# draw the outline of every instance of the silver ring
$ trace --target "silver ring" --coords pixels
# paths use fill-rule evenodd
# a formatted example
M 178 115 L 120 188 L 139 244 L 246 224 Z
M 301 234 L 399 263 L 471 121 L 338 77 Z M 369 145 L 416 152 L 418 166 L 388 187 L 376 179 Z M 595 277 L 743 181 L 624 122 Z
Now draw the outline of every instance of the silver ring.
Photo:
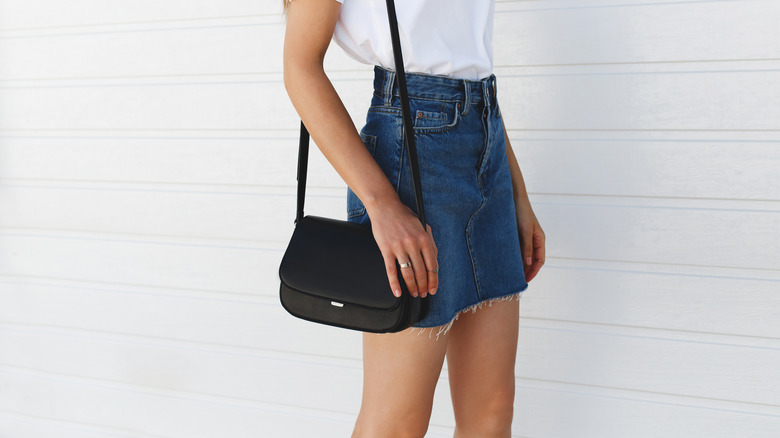
M 402 268 L 407 268 L 412 266 L 411 262 L 406 262 L 408 263 L 401 263 L 400 266 Z

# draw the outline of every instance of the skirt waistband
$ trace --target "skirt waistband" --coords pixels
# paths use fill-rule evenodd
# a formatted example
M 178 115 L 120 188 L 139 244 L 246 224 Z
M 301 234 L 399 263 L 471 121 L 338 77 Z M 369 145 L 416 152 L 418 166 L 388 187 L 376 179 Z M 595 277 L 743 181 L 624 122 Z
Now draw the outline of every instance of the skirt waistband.
M 494 102 L 496 98 L 496 75 L 492 74 L 484 79 L 478 80 L 461 79 L 423 73 L 405 72 L 406 80 L 409 97 L 462 101 L 471 104 L 483 102 L 490 103 Z M 377 96 L 384 97 L 388 102 L 394 97 L 400 96 L 396 71 L 376 65 L 374 65 L 374 91 Z

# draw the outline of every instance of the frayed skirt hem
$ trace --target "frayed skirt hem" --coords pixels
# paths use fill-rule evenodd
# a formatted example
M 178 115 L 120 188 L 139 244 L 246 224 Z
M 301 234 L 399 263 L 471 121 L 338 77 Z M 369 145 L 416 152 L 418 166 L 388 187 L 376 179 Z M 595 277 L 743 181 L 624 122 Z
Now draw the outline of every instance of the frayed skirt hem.
M 436 340 L 438 340 L 439 336 L 444 335 L 449 331 L 456 320 L 464 313 L 470 311 L 475 314 L 478 308 L 479 310 L 485 305 L 491 306 L 495 302 L 515 300 L 519 301 L 524 291 L 520 291 L 507 295 L 485 300 L 458 311 L 448 323 L 439 326 L 427 327 L 413 327 L 409 332 L 409 334 L 416 332 L 419 335 L 427 331 L 429 338 L 436 332 Z

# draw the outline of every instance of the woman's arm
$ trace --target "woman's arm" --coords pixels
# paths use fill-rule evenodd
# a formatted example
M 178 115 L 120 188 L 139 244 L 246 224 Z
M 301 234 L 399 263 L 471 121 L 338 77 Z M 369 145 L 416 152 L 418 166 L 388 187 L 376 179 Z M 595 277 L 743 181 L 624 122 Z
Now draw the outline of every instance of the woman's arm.
M 289 5 L 284 45 L 284 84 L 291 101 L 314 141 L 332 166 L 363 203 L 371 219 L 374 236 L 383 255 L 391 287 L 396 295 L 401 296 L 395 262 L 397 258 L 402 262 L 411 261 L 414 269 L 402 269 L 403 277 L 411 294 L 424 296 L 438 286 L 438 274 L 425 270 L 438 267 L 436 259 L 437 252 L 429 226 L 424 230 L 414 212 L 401 202 L 391 183 L 363 143 L 344 105 L 324 71 L 323 60 L 334 31 L 341 5 L 334 0 L 295 0 Z
M 508 134 L 504 125 L 506 145 L 506 151 L 511 175 L 518 227 L 524 261 L 524 269 L 526 280 L 530 282 L 540 270 L 545 260 L 545 235 L 532 209 L 521 170 L 509 140 Z

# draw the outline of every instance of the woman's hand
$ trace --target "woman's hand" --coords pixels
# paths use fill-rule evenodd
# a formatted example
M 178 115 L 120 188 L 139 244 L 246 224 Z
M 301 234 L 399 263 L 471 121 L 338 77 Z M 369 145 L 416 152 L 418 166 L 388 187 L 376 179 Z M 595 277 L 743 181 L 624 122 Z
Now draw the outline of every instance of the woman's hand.
M 423 229 L 421 222 L 413 210 L 396 198 L 393 202 L 378 203 L 372 206 L 366 205 L 367 212 L 371 220 L 373 235 L 382 253 L 391 287 L 395 296 L 400 297 L 401 293 L 400 283 L 398 279 L 396 260 L 399 264 L 411 262 L 411 267 L 401 268 L 401 272 L 408 289 L 412 296 L 426 297 L 428 293 L 435 294 L 438 286 L 438 273 L 432 270 L 438 267 L 437 259 L 438 251 L 434 241 L 430 224 Z
M 531 207 L 530 201 L 526 198 L 515 201 L 516 214 L 518 230 L 523 257 L 524 269 L 526 281 L 530 282 L 534 278 L 541 268 L 545 261 L 545 235 Z
M 545 235 L 534 213 L 529 200 L 523 176 L 502 119 L 502 123 L 506 144 L 506 153 L 511 176 L 518 229 L 526 281 L 530 282 L 540 270 L 545 261 Z

